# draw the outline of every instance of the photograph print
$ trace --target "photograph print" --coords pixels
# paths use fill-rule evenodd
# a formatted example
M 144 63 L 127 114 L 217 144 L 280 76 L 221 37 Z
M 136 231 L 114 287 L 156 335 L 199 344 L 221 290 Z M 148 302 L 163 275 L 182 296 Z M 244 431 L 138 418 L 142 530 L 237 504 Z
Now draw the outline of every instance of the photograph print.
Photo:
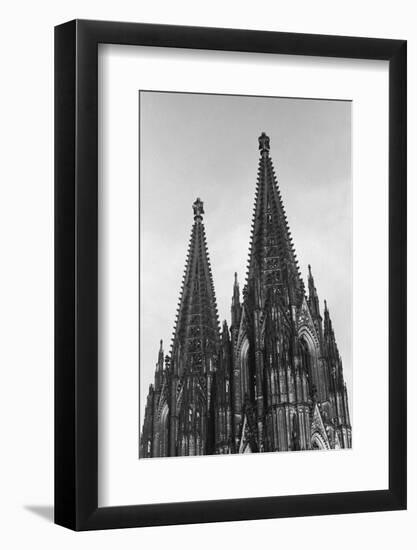
M 140 336 L 139 373 L 139 458 L 347 449 L 352 447 L 351 401 L 352 394 L 352 240 L 351 101 L 323 99 L 263 97 L 174 92 L 139 91 L 140 280 L 139 305 Z

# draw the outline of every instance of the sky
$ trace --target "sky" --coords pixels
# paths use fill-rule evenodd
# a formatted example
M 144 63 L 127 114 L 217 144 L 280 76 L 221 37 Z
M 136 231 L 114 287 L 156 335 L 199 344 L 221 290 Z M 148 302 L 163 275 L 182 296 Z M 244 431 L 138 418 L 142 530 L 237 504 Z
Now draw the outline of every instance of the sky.
M 153 382 L 160 340 L 163 340 L 165 354 L 169 353 L 181 283 L 193 219 L 192 204 L 198 196 L 204 203 L 204 221 L 220 320 L 229 322 L 234 272 L 238 272 L 241 291 L 244 285 L 259 156 L 258 137 L 264 131 L 270 138 L 270 151 L 300 266 L 301 273 L 307 288 L 307 265 L 311 266 L 323 313 L 323 299 L 327 300 L 343 365 L 349 396 L 352 403 L 352 228 L 351 139 L 351 102 L 341 101 L 140 91 L 139 95 L 140 107 L 140 366 L 140 407 L 142 419 L 149 384 Z

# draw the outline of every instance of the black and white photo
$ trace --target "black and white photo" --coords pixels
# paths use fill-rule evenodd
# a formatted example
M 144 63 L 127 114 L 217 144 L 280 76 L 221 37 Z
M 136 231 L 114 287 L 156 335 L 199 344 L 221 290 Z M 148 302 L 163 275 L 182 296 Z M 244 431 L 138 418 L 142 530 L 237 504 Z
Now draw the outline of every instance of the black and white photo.
M 264 97 L 144 91 L 139 92 L 140 240 L 140 263 L 139 458 L 342 449 L 352 448 L 352 232 L 351 101 L 324 99 Z

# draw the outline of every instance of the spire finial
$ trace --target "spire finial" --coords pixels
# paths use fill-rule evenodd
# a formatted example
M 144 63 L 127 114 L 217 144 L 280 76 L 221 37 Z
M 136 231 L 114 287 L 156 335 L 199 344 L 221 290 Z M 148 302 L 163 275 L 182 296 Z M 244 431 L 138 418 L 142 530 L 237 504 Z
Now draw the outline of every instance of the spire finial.
M 270 138 L 264 133 L 266 132 L 262 132 L 261 136 L 258 138 L 259 144 L 259 150 L 261 151 L 262 155 L 264 154 L 268 155 L 270 148 Z
M 204 214 L 204 210 L 203 206 L 204 204 L 202 200 L 198 197 L 194 203 L 193 202 L 194 220 L 202 220 L 203 214 Z
M 312 265 L 308 264 L 308 269 L 310 278 L 312 275 L 311 270 L 311 266 Z
M 163 351 L 163 341 L 161 338 L 160 343 L 160 351 Z
M 234 274 L 234 284 L 237 285 L 238 285 L 238 275 L 236 271 Z
M 325 311 L 328 312 L 327 302 L 326 298 L 324 301 Z

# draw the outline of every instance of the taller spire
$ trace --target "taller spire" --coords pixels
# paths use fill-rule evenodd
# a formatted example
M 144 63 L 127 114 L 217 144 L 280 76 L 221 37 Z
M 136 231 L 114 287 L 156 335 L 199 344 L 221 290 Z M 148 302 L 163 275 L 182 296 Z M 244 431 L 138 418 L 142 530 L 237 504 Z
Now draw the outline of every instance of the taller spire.
M 194 222 L 192 227 L 184 274 L 173 337 L 171 357 L 176 365 L 176 369 L 180 376 L 184 369 L 202 374 L 215 368 L 212 358 L 217 351 L 220 341 L 218 315 L 210 263 L 203 220 L 204 210 L 204 203 L 198 197 L 193 204 Z
M 252 228 L 248 270 L 248 283 L 255 278 L 260 279 L 262 289 L 273 287 L 281 288 L 288 301 L 292 303 L 300 303 L 304 294 L 304 286 L 300 274 L 290 231 L 270 155 L 270 138 L 263 132 L 258 139 L 260 154 Z M 260 296 L 259 299 L 264 300 L 267 296 Z

